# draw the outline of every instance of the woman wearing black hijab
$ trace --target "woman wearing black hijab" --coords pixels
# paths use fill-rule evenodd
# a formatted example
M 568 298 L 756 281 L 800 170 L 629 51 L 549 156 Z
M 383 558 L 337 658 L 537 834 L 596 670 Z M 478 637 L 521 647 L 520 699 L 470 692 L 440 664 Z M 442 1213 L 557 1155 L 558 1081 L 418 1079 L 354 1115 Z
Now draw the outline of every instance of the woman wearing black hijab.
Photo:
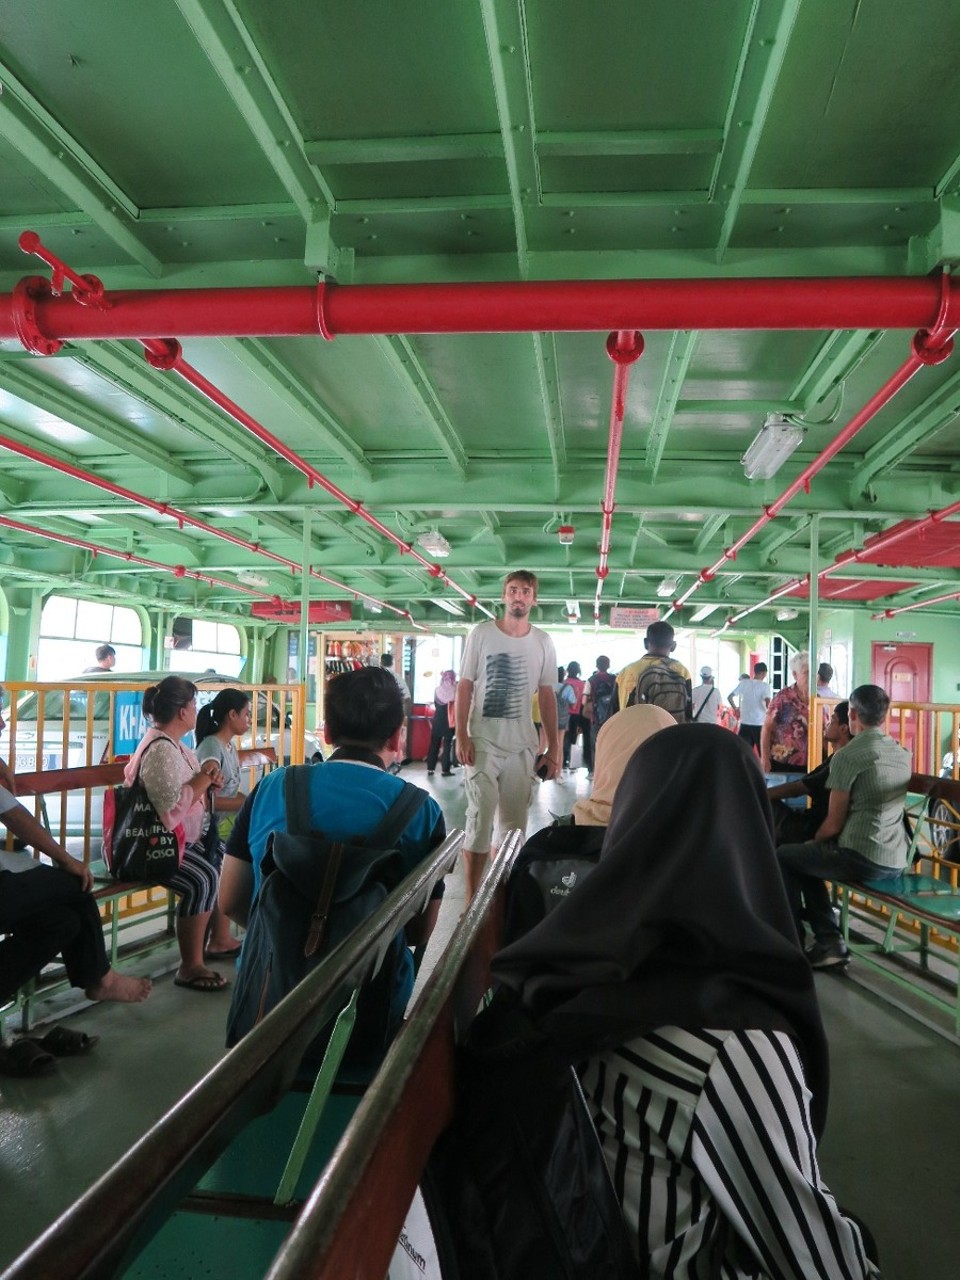
M 760 770 L 746 743 L 718 727 L 682 725 L 638 748 L 616 794 L 599 864 L 586 881 L 534 930 L 500 953 L 493 964 L 496 978 L 515 991 L 538 1027 L 569 1061 L 587 1059 L 582 1078 L 642 1271 L 672 1280 L 761 1278 L 859 1280 L 880 1275 L 866 1253 L 861 1229 L 840 1211 L 818 1172 L 815 1144 L 825 1121 L 828 1085 L 827 1051 L 810 968 L 799 946 L 774 853 L 770 810 Z

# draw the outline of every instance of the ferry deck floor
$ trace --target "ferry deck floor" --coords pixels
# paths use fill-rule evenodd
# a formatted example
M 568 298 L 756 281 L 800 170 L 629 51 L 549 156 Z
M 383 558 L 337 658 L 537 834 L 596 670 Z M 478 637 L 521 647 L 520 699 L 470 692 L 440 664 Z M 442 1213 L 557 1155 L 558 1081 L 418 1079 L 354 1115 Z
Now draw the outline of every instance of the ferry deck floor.
M 821 1168 L 837 1198 L 867 1220 L 877 1237 L 886 1280 L 924 1280 L 956 1274 L 960 1252 L 956 1207 L 960 1181 L 960 1045 L 890 1006 L 861 984 L 861 974 L 845 977 L 827 973 L 816 978 L 831 1048 L 832 1082 L 828 1128 L 821 1149 Z M 172 985 L 173 943 L 169 955 L 157 951 L 141 963 L 141 972 L 165 971 L 155 981 L 153 996 L 141 1006 L 91 1005 L 70 1016 L 68 1025 L 102 1037 L 88 1056 L 58 1060 L 49 1076 L 25 1080 L 0 1078 L 0 1268 L 14 1258 L 219 1059 L 222 1052 L 228 996 L 186 992 Z M 566 813 L 589 786 L 582 770 L 542 786 L 530 820 L 530 832 L 549 822 L 552 814 Z M 402 776 L 429 787 L 443 807 L 449 828 L 462 823 L 465 806 L 461 777 L 427 779 L 424 764 L 407 766 Z M 456 926 L 463 906 L 463 881 L 460 867 L 449 879 L 439 922 L 421 972 L 421 981 Z

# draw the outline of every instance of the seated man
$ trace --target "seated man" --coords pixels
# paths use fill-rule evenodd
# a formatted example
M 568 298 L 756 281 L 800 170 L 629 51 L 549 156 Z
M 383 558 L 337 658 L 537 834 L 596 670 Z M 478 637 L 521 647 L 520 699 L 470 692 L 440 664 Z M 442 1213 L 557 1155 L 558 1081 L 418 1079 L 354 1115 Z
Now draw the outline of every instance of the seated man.
M 780 844 L 811 840 L 827 816 L 829 804 L 828 780 L 832 755 L 811 772 L 796 780 L 768 788 L 768 794 L 773 806 L 776 843 Z M 832 748 L 833 756 L 852 741 L 848 717 L 848 701 L 842 701 L 835 706 L 824 734 L 825 742 Z M 788 799 L 803 796 L 810 797 L 810 806 L 804 810 L 799 810 L 782 803 Z
M 70 985 L 83 989 L 89 1000 L 137 1003 L 150 995 L 151 980 L 118 974 L 108 963 L 98 907 L 89 892 L 93 881 L 90 869 L 63 849 L 12 794 L 13 779 L 6 765 L 0 764 L 0 820 L 15 836 L 49 857 L 57 866 L 52 868 L 41 864 L 17 872 L 0 867 L 0 934 L 5 935 L 0 941 L 0 1004 L 4 1003 L 58 955 L 62 955 Z M 21 1041 L 11 1047 L 0 1046 L 0 1075 L 32 1075 L 49 1066 L 53 1058 L 35 1041 Z M 58 1027 L 48 1045 L 59 1045 L 59 1053 L 77 1052 L 92 1045 L 90 1039 Z M 26 864 L 27 858 L 21 854 L 18 860 Z
M 311 826 L 332 841 L 363 839 L 375 831 L 407 784 L 388 771 L 399 750 L 404 716 L 402 695 L 392 672 L 382 668 L 366 667 L 338 676 L 327 685 L 325 705 L 325 739 L 337 749 L 322 766 L 310 771 Z M 266 775 L 246 799 L 228 839 L 220 885 L 220 908 L 237 923 L 246 927 L 253 901 L 261 885 L 261 868 L 271 834 L 287 830 L 284 768 Z M 395 843 L 408 873 L 445 839 L 444 817 L 436 801 L 427 796 Z M 414 967 L 411 952 L 405 947 L 396 975 L 391 1010 L 398 1024 L 413 989 Z M 407 926 L 407 941 L 415 946 L 425 944 L 437 920 L 443 889 L 441 880 L 423 914 Z
M 785 844 L 776 849 L 799 935 L 803 939 L 802 902 L 815 939 L 807 954 L 814 969 L 846 964 L 850 958 L 841 938 L 823 879 L 891 879 L 903 871 L 908 846 L 903 820 L 903 807 L 911 771 L 910 755 L 882 730 L 891 699 L 881 687 L 862 684 L 850 694 L 849 705 L 850 744 L 830 758 L 828 781 L 829 799 L 827 815 L 810 842 Z

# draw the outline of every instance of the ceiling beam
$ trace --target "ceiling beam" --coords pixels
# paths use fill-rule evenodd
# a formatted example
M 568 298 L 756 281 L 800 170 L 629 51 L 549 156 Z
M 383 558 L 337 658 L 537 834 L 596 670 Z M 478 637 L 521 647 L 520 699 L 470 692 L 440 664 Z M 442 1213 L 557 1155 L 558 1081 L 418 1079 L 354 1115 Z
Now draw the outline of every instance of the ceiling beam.
M 690 330 L 680 330 L 673 334 L 664 363 L 663 373 L 656 403 L 650 425 L 646 448 L 646 462 L 651 472 L 651 479 L 656 479 L 679 398 L 690 364 L 699 334 Z
M 70 351 L 73 358 L 158 413 L 165 416 L 217 451 L 257 470 L 276 493 L 283 486 L 276 457 L 224 416 L 212 409 L 208 401 L 190 389 L 179 379 L 151 368 L 141 354 L 118 342 L 79 343 Z
M 22 84 L 9 66 L 0 62 L 0 132 L 7 144 L 19 152 L 63 197 L 86 215 L 125 253 L 154 277 L 160 277 L 162 266 L 160 260 L 148 249 L 136 230 L 139 209 L 80 145 Z
M 261 381 L 320 437 L 318 443 L 321 448 L 325 445 L 356 473 L 369 480 L 372 475 L 372 468 L 346 427 L 276 354 L 264 340 L 249 338 L 222 338 L 221 344 Z
M 2 361 L 0 365 L 0 388 L 44 413 L 76 427 L 116 450 L 138 457 L 148 465 L 187 483 L 194 479 L 194 473 L 172 455 L 170 449 L 152 442 L 141 432 L 120 423 L 100 411 L 92 411 L 85 402 L 61 385 L 49 382 L 19 361 Z
M 423 409 L 433 429 L 433 434 L 458 477 L 462 479 L 467 475 L 468 456 L 457 431 L 447 414 L 438 394 L 410 339 L 400 335 L 374 337 L 374 342 L 399 380 L 404 390 Z
M 865 453 L 862 464 L 855 469 L 851 483 L 854 494 L 864 494 L 875 477 L 893 471 L 906 458 L 957 418 L 960 413 L 960 371 L 957 371 L 934 392 L 903 418 L 899 419 L 888 433 Z
M 514 222 L 517 253 L 522 280 L 529 275 L 527 232 L 525 222 L 525 205 L 539 203 L 541 186 L 535 146 L 535 128 L 526 31 L 522 6 L 500 0 L 479 0 L 486 44 L 488 62 L 497 110 Z
M 311 167 L 304 150 L 303 140 L 284 97 L 272 76 L 234 0 L 176 0 L 177 6 L 203 52 L 219 77 L 263 154 L 298 209 L 305 223 L 311 223 L 328 214 L 334 203 L 332 193 L 320 174 Z
M 722 260 L 732 240 L 743 197 L 788 47 L 795 20 L 800 7 L 800 0 L 754 0 L 743 36 L 740 60 L 724 123 L 724 144 L 715 167 L 711 188 L 714 198 L 723 210 L 722 227 L 716 247 L 716 258 Z

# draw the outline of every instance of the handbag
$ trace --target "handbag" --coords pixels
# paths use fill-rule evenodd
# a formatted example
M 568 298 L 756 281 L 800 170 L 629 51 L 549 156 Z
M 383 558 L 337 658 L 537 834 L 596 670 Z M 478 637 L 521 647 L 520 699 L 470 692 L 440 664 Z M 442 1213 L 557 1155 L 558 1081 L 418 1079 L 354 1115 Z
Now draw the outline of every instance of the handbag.
M 161 884 L 177 871 L 182 859 L 185 842 L 183 826 L 179 824 L 172 832 L 164 826 L 140 779 L 138 772 L 131 785 L 108 788 L 104 796 L 103 821 L 103 856 L 114 879 Z M 147 752 L 155 743 L 151 743 L 141 756 L 140 765 Z

